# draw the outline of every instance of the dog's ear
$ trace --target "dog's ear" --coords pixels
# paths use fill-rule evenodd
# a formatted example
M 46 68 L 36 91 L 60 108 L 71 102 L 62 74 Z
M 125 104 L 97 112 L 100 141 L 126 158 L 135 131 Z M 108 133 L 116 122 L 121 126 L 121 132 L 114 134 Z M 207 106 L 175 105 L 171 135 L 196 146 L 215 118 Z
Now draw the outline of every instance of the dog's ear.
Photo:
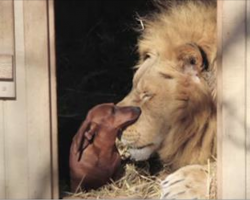
M 80 127 L 75 135 L 73 139 L 73 143 L 75 147 L 74 150 L 75 155 L 79 150 L 80 150 L 84 140 L 84 135 L 85 131 L 89 129 L 90 125 L 90 120 L 86 119 L 87 120 L 84 120 Z
M 90 120 L 86 119 L 82 124 L 76 134 L 73 139 L 73 143 L 72 145 L 74 146 L 73 151 L 74 154 L 78 154 L 79 156 L 78 161 L 80 160 L 83 152 L 93 140 L 95 135 L 97 132 L 98 127 L 99 127 L 97 123 L 91 122 Z
M 87 146 L 87 145 L 93 141 L 94 137 L 96 134 L 98 130 L 98 126 L 99 127 L 97 123 L 93 122 L 91 122 L 88 130 L 85 131 L 84 136 L 84 142 L 81 148 L 81 150 L 84 150 Z
M 200 73 L 204 70 L 207 70 L 208 64 L 205 52 L 197 45 L 193 43 L 187 43 L 187 44 L 179 46 L 176 50 L 176 56 L 182 71 L 187 74 L 194 74 L 196 75 Z

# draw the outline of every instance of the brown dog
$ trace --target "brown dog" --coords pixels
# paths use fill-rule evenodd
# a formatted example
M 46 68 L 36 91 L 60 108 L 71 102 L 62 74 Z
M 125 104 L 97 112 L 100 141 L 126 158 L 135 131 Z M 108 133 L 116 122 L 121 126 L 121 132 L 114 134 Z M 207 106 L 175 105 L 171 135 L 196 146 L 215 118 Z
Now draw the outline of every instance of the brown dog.
M 85 121 L 82 124 L 74 138 L 71 146 L 69 163 L 70 165 L 71 187 L 71 191 L 75 193 L 78 188 L 82 187 L 87 190 L 90 189 L 95 189 L 107 183 L 115 174 L 121 163 L 120 156 L 116 147 L 115 144 L 116 137 L 128 126 L 135 122 L 139 117 L 141 112 L 139 108 L 135 107 L 119 107 L 112 104 L 101 104 L 91 109 L 88 114 Z

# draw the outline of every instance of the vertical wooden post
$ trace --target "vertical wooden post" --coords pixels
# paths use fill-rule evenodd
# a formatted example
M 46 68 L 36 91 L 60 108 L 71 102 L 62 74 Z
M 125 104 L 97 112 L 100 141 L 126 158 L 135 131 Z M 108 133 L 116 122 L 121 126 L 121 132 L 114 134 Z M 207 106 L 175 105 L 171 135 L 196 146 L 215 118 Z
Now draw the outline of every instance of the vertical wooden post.
M 54 0 L 48 0 L 48 14 L 49 36 L 49 50 L 50 78 L 50 105 L 51 127 L 51 152 L 52 158 L 51 156 L 52 172 L 52 197 L 56 199 L 60 198 L 59 197 L 59 175 L 58 169 L 59 171 L 58 162 L 58 134 L 57 129 L 58 131 L 57 120 L 57 107 L 56 76 L 56 59 L 55 38 L 55 33 L 54 4 Z
M 14 18 L 13 1 L 9 0 L 11 1 L 0 1 L 0 55 L 14 55 L 14 23 L 13 25 Z M 6 189 L 5 185 L 6 181 L 5 174 L 5 162 L 3 162 L 5 159 L 5 144 L 4 117 L 4 105 L 3 101 L 0 101 L 0 199 L 4 199 L 6 194 Z
M 5 157 L 4 161 L 5 165 L 5 184 L 6 198 L 27 198 L 29 190 L 28 187 L 28 182 L 29 176 L 27 176 L 28 172 L 28 160 L 27 156 L 28 152 L 27 141 L 28 141 L 26 121 L 26 87 L 25 76 L 26 78 L 25 59 L 25 50 L 24 31 L 23 24 L 24 26 L 23 11 L 23 1 L 14 1 L 14 8 L 15 40 L 15 59 L 17 68 L 16 69 L 16 75 L 17 95 L 18 97 L 16 101 L 3 101 L 4 113 L 4 135 Z M 17 185 L 22 187 L 16 187 Z
M 22 0 L 16 1 L 10 0 L 8 1 L 0 1 L 0 54 L 6 54 L 14 57 L 16 68 L 15 78 L 16 84 L 16 98 L 9 101 L 5 99 L 0 99 L 0 198 L 7 199 L 48 198 L 58 198 L 58 181 L 57 148 L 56 81 L 54 32 L 53 0 Z
M 219 45 L 218 80 L 218 161 L 218 199 L 245 199 L 248 193 L 247 188 L 248 181 L 247 156 L 248 153 L 246 143 L 248 136 L 248 118 L 249 113 L 248 109 L 249 99 L 249 74 L 247 66 L 247 14 L 247 0 L 232 0 L 230 1 L 218 1 L 218 37 Z
M 250 199 L 250 1 L 247 1 L 247 11 L 246 9 L 247 15 L 246 13 L 247 21 L 247 80 L 246 84 L 247 94 L 247 127 L 246 125 L 247 130 L 246 147 L 247 151 L 246 160 L 246 168 L 247 172 L 246 179 L 247 177 L 246 184 L 247 184 L 246 189 L 247 193 L 245 198 Z
M 0 56 L 2 55 L 6 55 L 13 56 L 14 54 L 14 16 L 13 1 L 11 0 L 9 1 L 0 1 Z M 0 100 L 0 199 L 4 199 L 6 196 L 6 180 L 5 161 L 4 163 L 5 157 L 5 133 L 4 126 L 5 128 L 4 119 L 4 102 Z M 1 71 L 0 69 L 0 73 L 1 75 Z M 0 86 L 0 90 L 2 89 Z
M 217 197 L 218 199 L 222 199 L 222 158 L 221 160 L 222 152 L 222 139 L 223 141 L 222 132 L 222 104 L 222 92 L 223 88 L 222 79 L 222 56 L 223 52 L 222 43 L 222 23 L 223 6 L 223 2 L 219 0 L 217 0 L 217 44 L 218 51 L 217 54 L 217 91 L 218 89 L 217 96 Z
M 4 125 L 3 106 L 3 102 L 0 102 L 0 160 L 3 161 L 5 160 L 5 153 L 4 136 Z M 5 193 L 5 164 L 4 162 L 0 162 L 0 199 L 4 199 L 6 194 Z

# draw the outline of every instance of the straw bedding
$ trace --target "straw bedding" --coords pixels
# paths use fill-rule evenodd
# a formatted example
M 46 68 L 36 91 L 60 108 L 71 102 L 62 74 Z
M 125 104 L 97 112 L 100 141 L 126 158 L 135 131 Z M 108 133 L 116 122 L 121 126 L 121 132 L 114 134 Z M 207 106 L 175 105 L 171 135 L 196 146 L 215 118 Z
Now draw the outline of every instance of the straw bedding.
M 115 181 L 111 180 L 111 182 L 100 188 L 96 190 L 92 190 L 88 191 L 80 190 L 75 193 L 66 192 L 67 196 L 64 197 L 64 199 L 122 199 L 159 199 L 161 194 L 160 181 L 164 179 L 172 171 L 166 166 L 162 166 L 156 157 L 148 161 L 140 162 L 135 163 L 128 160 L 129 155 L 125 149 L 118 144 L 119 150 L 122 156 L 123 161 L 122 166 L 123 171 L 121 173 L 121 177 Z M 207 199 L 216 199 L 216 166 L 208 161 L 207 168 L 208 166 L 208 180 L 210 183 L 208 189 L 208 194 Z

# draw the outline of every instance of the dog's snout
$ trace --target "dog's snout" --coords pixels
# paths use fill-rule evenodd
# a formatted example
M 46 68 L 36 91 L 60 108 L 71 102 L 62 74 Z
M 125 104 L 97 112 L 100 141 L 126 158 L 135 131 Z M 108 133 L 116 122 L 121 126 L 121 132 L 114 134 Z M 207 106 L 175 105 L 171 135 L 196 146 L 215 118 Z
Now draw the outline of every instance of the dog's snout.
M 140 115 L 141 114 L 141 110 L 140 107 L 131 106 L 128 106 L 124 107 L 118 107 L 125 112 L 132 113 L 137 114 L 135 115 Z
M 138 113 L 139 116 L 141 114 L 141 110 L 140 107 L 135 107 L 132 109 L 134 109 L 136 113 Z

